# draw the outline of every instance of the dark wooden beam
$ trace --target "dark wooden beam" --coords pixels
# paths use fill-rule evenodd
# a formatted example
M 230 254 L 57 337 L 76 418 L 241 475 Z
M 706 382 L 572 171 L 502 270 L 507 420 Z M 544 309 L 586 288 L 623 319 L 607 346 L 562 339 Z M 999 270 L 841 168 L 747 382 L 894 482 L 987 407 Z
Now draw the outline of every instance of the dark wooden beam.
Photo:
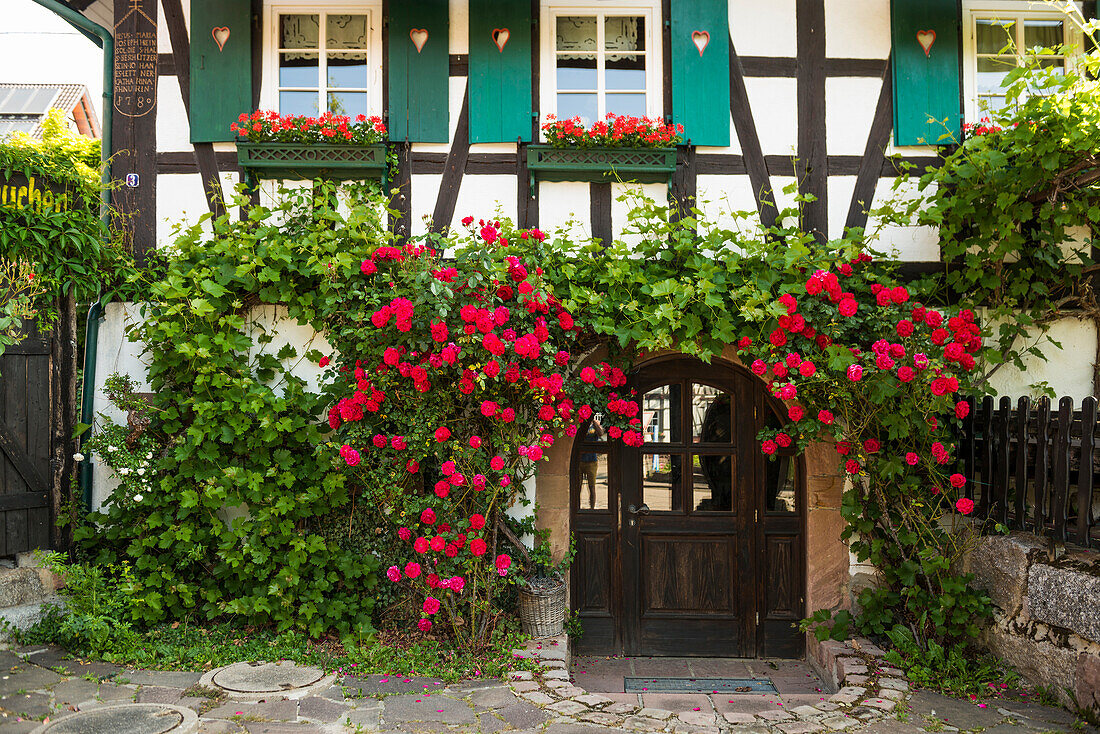
M 469 70 L 469 58 L 468 54 L 449 54 L 449 76 L 456 77 L 468 76 Z
M 157 70 L 158 76 L 174 76 L 176 73 L 174 56 L 170 53 L 158 53 Z
M 798 59 L 789 57 L 741 56 L 741 61 L 745 77 L 782 78 L 797 78 Z M 883 59 L 843 58 L 825 58 L 824 63 L 824 72 L 826 77 L 867 77 L 876 78 L 880 77 L 887 60 Z
M 459 192 L 469 156 L 469 83 L 467 82 L 454 138 L 445 164 L 433 214 L 432 231 L 441 232 L 448 229 L 453 218 Z
M 161 0 L 174 57 L 177 77 L 186 113 L 190 120 L 190 40 L 188 34 L 186 20 L 182 9 L 181 0 Z M 209 209 L 216 218 L 225 214 L 224 198 L 218 173 L 218 166 L 212 143 L 193 143 L 194 160 L 201 176 L 204 195 L 207 201 Z
M 845 224 L 846 228 L 865 227 L 868 219 L 867 211 L 872 205 L 876 188 L 882 174 L 886 147 L 888 146 L 893 125 L 893 100 L 891 68 L 889 62 L 883 71 L 882 84 L 874 115 L 850 203 Z
M 613 240 L 612 206 L 612 191 L 610 182 L 601 182 L 599 183 L 590 183 L 590 219 L 592 236 L 597 239 L 606 247 Z
M 116 214 L 114 226 L 142 265 L 156 245 L 156 174 L 155 165 L 157 105 L 157 59 L 158 13 L 156 0 L 113 0 L 115 49 L 113 75 L 114 83 L 112 130 L 112 176 L 117 184 L 112 190 L 111 198 Z
M 532 182 L 527 165 L 527 143 L 518 143 L 517 150 L 517 218 L 519 226 L 523 228 L 536 228 L 539 224 L 539 185 L 537 181 Z M 540 15 L 540 0 L 530 0 L 532 30 L 531 35 L 532 103 L 533 111 L 532 118 L 531 139 L 536 142 L 539 138 L 541 117 L 540 104 L 540 35 L 537 31 L 537 26 Z
M 695 146 L 677 146 L 677 164 L 671 181 L 671 195 L 672 215 L 677 221 L 681 218 L 693 216 L 691 210 L 696 206 L 697 190 L 697 155 Z
M 812 195 L 816 200 L 802 203 L 802 227 L 822 242 L 828 240 L 828 161 L 826 148 L 825 63 L 825 15 L 824 0 L 797 0 L 796 33 L 798 56 L 797 81 L 797 150 L 796 171 L 800 192 Z
M 411 178 L 413 171 L 411 160 L 411 145 L 406 142 L 400 142 L 395 144 L 398 160 L 397 171 L 394 179 L 391 183 L 391 189 L 389 205 L 391 211 L 389 224 L 391 232 L 395 233 L 399 240 L 406 240 L 411 232 L 412 205 L 411 198 Z
M 749 176 L 755 202 L 763 225 L 767 227 L 774 225 L 777 215 L 775 200 L 768 169 L 763 153 L 749 100 L 741 61 L 736 52 L 731 35 L 729 42 L 729 63 L 730 107 L 732 119 L 742 153 L 742 162 Z
M 161 174 L 194 174 L 201 172 L 194 153 L 178 151 L 161 151 L 156 154 L 157 172 Z M 223 172 L 240 172 L 235 152 L 220 151 L 222 152 L 214 152 L 212 161 L 217 170 Z

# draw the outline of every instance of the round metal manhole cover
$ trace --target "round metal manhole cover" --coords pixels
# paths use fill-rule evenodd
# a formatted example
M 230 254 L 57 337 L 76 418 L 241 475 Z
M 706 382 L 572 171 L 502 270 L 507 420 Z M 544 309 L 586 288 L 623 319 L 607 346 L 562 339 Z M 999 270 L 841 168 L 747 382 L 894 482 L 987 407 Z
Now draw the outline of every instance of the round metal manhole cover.
M 291 662 L 269 663 L 255 663 L 243 662 L 227 666 L 214 672 L 212 682 L 217 686 L 227 691 L 250 694 L 279 693 L 288 693 L 314 685 L 325 676 L 322 670 L 310 667 L 298 666 Z
M 193 712 L 181 710 L 177 707 L 155 704 L 128 704 L 101 708 L 64 716 L 37 729 L 35 734 L 102 734 L 106 732 L 113 734 L 167 734 L 174 731 L 181 734 L 192 729 L 196 719 Z

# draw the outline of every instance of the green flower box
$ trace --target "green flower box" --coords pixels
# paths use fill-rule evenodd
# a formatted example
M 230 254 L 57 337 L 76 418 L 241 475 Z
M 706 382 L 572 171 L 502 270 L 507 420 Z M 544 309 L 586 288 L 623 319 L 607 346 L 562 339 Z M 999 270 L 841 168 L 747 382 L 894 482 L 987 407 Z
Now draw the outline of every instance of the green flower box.
M 527 165 L 533 185 L 536 178 L 545 181 L 578 181 L 591 182 L 626 181 L 643 183 L 664 182 L 669 183 L 676 166 L 676 148 L 563 148 L 540 144 L 527 146 Z
M 385 179 L 387 171 L 387 150 L 384 144 L 361 146 L 330 144 L 275 142 L 237 142 L 238 164 L 254 179 L 277 179 L 310 180 L 318 178 L 337 180 Z

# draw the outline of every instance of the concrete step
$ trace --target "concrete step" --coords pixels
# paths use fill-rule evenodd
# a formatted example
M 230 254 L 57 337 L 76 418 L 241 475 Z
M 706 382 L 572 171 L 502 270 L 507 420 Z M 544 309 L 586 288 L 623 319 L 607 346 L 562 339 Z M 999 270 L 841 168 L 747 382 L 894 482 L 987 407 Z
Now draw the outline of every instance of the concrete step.
M 51 594 L 38 601 L 0 609 L 0 619 L 7 624 L 0 624 L 0 641 L 6 641 L 10 639 L 10 629 L 27 630 L 43 618 L 46 605 L 52 605 L 64 608 L 65 604 L 63 598 L 55 594 Z

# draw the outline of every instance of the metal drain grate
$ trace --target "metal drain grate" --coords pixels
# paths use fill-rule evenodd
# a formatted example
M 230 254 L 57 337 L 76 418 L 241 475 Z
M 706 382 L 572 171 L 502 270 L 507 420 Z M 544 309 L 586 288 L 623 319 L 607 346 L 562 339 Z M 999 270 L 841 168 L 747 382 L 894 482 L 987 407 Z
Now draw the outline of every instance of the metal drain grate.
M 777 690 L 769 679 L 709 678 L 658 678 L 624 677 L 624 692 L 629 693 L 656 692 L 684 692 L 733 694 L 738 693 L 777 693 Z

